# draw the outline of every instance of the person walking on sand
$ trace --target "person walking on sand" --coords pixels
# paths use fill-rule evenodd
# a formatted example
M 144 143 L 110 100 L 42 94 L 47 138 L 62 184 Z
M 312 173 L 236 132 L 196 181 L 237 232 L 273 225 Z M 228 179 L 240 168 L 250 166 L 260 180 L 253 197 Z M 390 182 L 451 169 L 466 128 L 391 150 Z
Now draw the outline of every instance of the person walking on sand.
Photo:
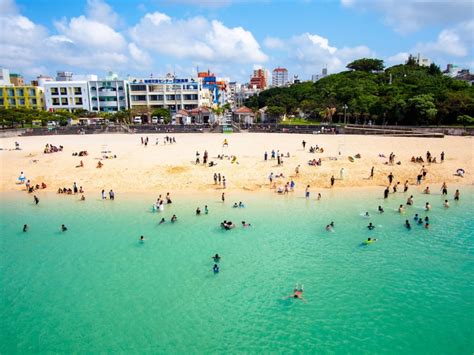
M 306 143 L 303 139 L 302 144 L 303 150 L 305 150 Z
M 309 199 L 310 195 L 310 191 L 309 188 L 310 190 L 310 185 L 307 185 L 306 189 L 305 187 L 305 198 L 308 199 Z
M 268 155 L 267 151 L 265 151 L 264 156 L 264 161 L 267 161 L 268 159 Z
M 223 189 L 226 189 L 226 179 L 224 175 L 222 179 L 223 185 Z
M 295 175 L 298 176 L 299 175 L 299 171 L 300 165 L 296 165 L 298 166 L 295 168 Z
M 445 158 L 445 154 L 444 151 L 442 151 L 440 157 L 440 162 L 443 163 Z
M 217 173 L 214 173 L 214 184 L 217 185 L 217 179 L 218 181 Z
M 330 186 L 333 187 L 335 182 L 334 174 L 330 179 Z
M 223 202 L 225 202 L 225 193 L 223 192 L 221 196 L 222 203 Z
M 408 190 L 408 180 L 406 180 L 404 184 L 404 192 L 407 192 Z
M 370 179 L 372 180 L 374 177 L 374 166 L 372 166 L 369 178 Z
M 387 177 L 389 181 L 390 186 L 393 180 L 394 176 L 392 172 L 390 172 L 390 173 Z
M 34 201 L 36 205 L 39 203 L 39 199 L 35 194 L 34 196 Z
M 103 200 L 107 199 L 106 198 L 106 194 L 104 188 L 101 193 L 102 199 Z
M 343 180 L 344 178 L 344 168 L 341 168 L 340 171 L 340 179 Z

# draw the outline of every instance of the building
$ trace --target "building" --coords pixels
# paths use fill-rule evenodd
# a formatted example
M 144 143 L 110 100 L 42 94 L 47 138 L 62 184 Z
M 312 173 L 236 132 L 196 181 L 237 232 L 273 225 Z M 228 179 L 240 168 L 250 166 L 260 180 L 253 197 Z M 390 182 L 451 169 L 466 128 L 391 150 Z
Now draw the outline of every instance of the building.
M 90 111 L 109 112 L 114 112 L 126 110 L 131 106 L 129 104 L 130 100 L 129 85 L 127 81 L 123 80 L 96 80 L 92 81 L 88 81 L 88 86 L 90 101 Z
M 417 53 L 419 54 L 415 57 L 410 55 L 409 59 L 404 63 L 406 64 L 410 59 L 414 59 L 416 65 L 429 67 L 431 65 L 431 61 L 429 58 L 425 58 L 421 57 L 420 53 Z
M 9 70 L 4 68 L 0 68 L 0 86 L 8 86 L 12 85 L 10 79 L 10 74 Z
M 22 75 L 15 73 L 11 73 L 10 76 L 10 82 L 15 86 L 24 86 L 24 79 Z
M 55 81 L 48 81 L 44 83 L 45 106 L 48 111 L 63 110 L 74 111 L 81 109 L 90 111 L 91 107 L 88 82 L 86 81 L 57 80 Z
M 201 99 L 202 84 L 198 79 L 192 78 L 177 78 L 169 74 L 166 78 L 160 79 L 155 79 L 133 80 L 130 84 L 130 107 L 135 108 L 140 107 L 148 109 L 161 108 L 165 108 L 169 109 L 173 112 L 177 112 L 181 109 L 190 110 L 202 106 L 204 100 Z
M 254 123 L 255 115 L 253 111 L 249 108 L 245 106 L 242 106 L 234 111 L 233 114 L 233 119 L 234 121 L 239 123 L 240 124 L 250 125 Z
M 285 68 L 278 67 L 273 70 L 272 75 L 272 86 L 277 87 L 279 87 L 284 86 L 288 84 L 288 70 Z
M 267 88 L 268 84 L 268 73 L 266 69 L 262 68 L 261 69 L 257 69 L 253 71 L 253 75 L 250 80 L 249 87 L 254 88 L 260 90 L 264 90 Z
M 327 68 L 323 68 L 321 74 L 316 74 L 312 75 L 311 79 L 313 83 L 314 82 L 315 82 L 327 76 Z
M 0 108 L 26 108 L 31 109 L 40 110 L 44 109 L 44 102 L 43 89 L 32 85 L 25 86 L 0 86 Z

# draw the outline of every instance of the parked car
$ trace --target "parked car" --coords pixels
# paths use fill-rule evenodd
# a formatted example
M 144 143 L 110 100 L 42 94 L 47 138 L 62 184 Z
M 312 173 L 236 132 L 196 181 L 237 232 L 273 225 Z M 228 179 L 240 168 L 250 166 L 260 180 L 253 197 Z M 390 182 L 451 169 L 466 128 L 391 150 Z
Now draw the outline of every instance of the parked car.
M 142 120 L 141 117 L 137 116 L 133 119 L 133 123 L 136 124 L 142 124 Z
M 153 116 L 151 120 L 152 125 L 153 124 L 157 124 L 158 122 L 158 118 L 155 116 Z

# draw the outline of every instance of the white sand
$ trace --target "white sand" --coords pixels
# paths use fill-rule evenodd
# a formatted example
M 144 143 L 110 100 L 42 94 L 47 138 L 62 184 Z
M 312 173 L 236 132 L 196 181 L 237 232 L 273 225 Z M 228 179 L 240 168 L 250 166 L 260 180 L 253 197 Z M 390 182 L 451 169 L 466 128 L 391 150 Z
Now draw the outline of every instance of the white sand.
M 424 186 L 432 184 L 432 191 L 438 190 L 442 182 L 446 181 L 449 186 L 472 183 L 473 153 L 471 137 L 420 138 L 404 138 L 369 136 L 341 135 L 243 134 L 174 134 L 178 144 L 163 145 L 164 134 L 149 135 L 149 145 L 145 148 L 140 142 L 141 135 L 127 135 L 121 134 L 27 137 L 3 138 L 0 142 L 0 171 L 0 191 L 22 190 L 24 186 L 16 185 L 21 170 L 33 184 L 46 182 L 48 191 L 55 191 L 60 187 L 71 187 L 74 181 L 88 192 L 112 189 L 117 192 L 154 192 L 192 190 L 197 191 L 221 189 L 213 183 L 213 172 L 219 172 L 226 177 L 228 190 L 269 190 L 268 174 L 284 173 L 285 179 L 277 179 L 277 184 L 282 185 L 294 178 L 298 190 L 303 190 L 308 183 L 313 191 L 329 187 L 330 176 L 334 175 L 336 179 L 335 187 L 374 186 L 388 186 L 387 175 L 392 171 L 396 181 L 403 183 L 407 178 L 413 185 L 422 165 L 409 162 L 412 155 L 425 157 L 427 149 L 439 160 L 442 150 L 446 155 L 445 162 L 441 164 L 425 164 L 429 174 Z M 284 158 L 283 166 L 277 166 L 276 160 L 263 161 L 264 151 L 270 153 L 272 149 L 285 153 L 290 152 L 291 158 Z M 210 160 L 217 162 L 217 166 L 211 168 L 194 164 L 196 151 L 201 152 L 201 163 L 205 148 L 209 153 Z M 108 150 L 117 155 L 117 159 L 103 159 L 104 167 L 98 170 L 96 166 L 102 150 Z M 384 164 L 387 160 L 377 156 L 382 153 L 388 156 L 393 151 L 396 155 L 395 161 L 402 161 L 401 165 L 388 166 Z M 45 144 L 64 145 L 64 152 L 43 154 Z M 230 160 L 217 160 L 217 154 L 237 155 L 239 164 L 231 164 Z M 324 153 L 309 154 L 309 146 L 317 144 L 324 149 Z M 322 157 L 323 163 L 321 167 L 308 166 L 308 160 Z M 87 149 L 89 157 L 73 157 L 71 153 Z M 453 176 L 457 168 L 464 168 L 467 172 L 464 178 Z M 362 157 L 351 164 L 347 157 L 360 153 Z M 367 180 L 372 166 L 375 166 L 375 180 Z M 13 148 L 15 141 L 19 141 L 22 151 L 6 150 Z M 293 177 L 296 165 L 301 165 L 299 177 Z M 341 167 L 345 168 L 345 179 L 339 180 Z M 230 146 L 224 149 L 221 144 L 226 137 Z M 308 143 L 304 152 L 301 143 L 303 139 Z M 76 169 L 81 159 L 86 167 Z M 156 147 L 155 140 L 159 136 L 160 144 Z M 331 161 L 328 157 L 338 157 L 337 161 Z

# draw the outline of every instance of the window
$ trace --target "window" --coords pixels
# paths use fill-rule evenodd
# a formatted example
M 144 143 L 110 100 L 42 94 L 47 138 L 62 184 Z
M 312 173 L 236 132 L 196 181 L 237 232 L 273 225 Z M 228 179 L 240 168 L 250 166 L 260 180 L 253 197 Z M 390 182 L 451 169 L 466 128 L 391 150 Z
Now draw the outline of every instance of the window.
M 9 98 L 8 101 L 9 105 L 15 105 L 15 99 L 13 98 Z
M 58 95 L 59 93 L 58 88 L 51 88 L 51 95 Z
M 14 96 L 14 89 L 8 89 L 7 92 L 7 96 Z
M 83 103 L 82 97 L 76 97 L 75 100 L 75 105 L 82 105 Z
M 164 97 L 163 95 L 151 95 L 150 98 L 150 100 L 155 101 L 161 101 L 165 98 Z
M 18 98 L 18 103 L 21 105 L 25 105 L 25 99 L 24 98 L 20 98 L 19 100 Z
M 0 96 L 3 96 L 3 88 L 0 88 Z
M 52 101 L 52 105 L 54 106 L 58 106 L 60 105 L 59 98 L 53 98 Z
M 132 95 L 132 100 L 135 101 L 146 101 L 146 95 Z
M 91 91 L 95 91 L 96 89 L 96 88 L 94 85 L 92 88 L 91 86 Z
M 123 90 L 123 87 L 121 86 L 119 86 L 118 90 Z
M 181 95 L 166 95 L 166 99 L 169 100 L 181 100 Z
M 17 88 L 16 92 L 17 96 L 24 96 L 24 89 L 19 89 Z
M 68 99 L 66 98 L 61 98 L 61 105 L 68 105 Z
M 63 87 L 61 87 L 60 90 L 60 94 L 63 95 L 67 95 L 67 88 Z
M 28 91 L 28 95 L 31 96 L 35 96 L 36 94 L 34 89 L 29 89 Z
M 4 106 L 4 99 L 2 98 L 0 98 L 0 106 Z
M 93 112 L 94 111 L 97 111 L 98 109 L 98 107 L 92 107 Z
M 146 91 L 146 85 L 131 85 L 131 91 Z
M 82 93 L 82 88 L 80 87 L 74 87 L 74 94 L 77 95 L 81 95 Z

